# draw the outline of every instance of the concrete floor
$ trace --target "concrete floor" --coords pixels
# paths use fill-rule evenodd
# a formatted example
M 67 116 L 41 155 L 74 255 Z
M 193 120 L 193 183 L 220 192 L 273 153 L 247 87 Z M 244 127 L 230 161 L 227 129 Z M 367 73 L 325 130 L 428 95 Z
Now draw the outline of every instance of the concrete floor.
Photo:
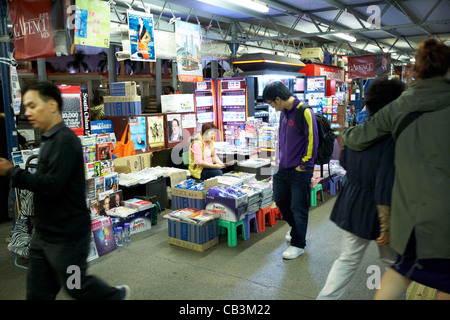
M 198 252 L 168 244 L 167 220 L 160 216 L 157 224 L 151 229 L 138 234 L 132 235 L 130 243 L 91 262 L 89 272 L 98 276 L 113 286 L 127 284 L 131 289 L 131 299 L 140 300 L 314 300 L 325 282 L 328 272 L 334 260 L 339 256 L 342 231 L 328 219 L 336 198 L 325 193 L 325 202 L 311 208 L 308 228 L 306 253 L 294 260 L 283 260 L 281 256 L 287 246 L 285 235 L 289 228 L 284 221 L 277 220 L 277 226 L 266 226 L 266 231 L 259 233 L 251 232 L 251 237 L 245 241 L 239 238 L 237 247 L 228 247 L 226 236 L 221 234 L 219 245 L 202 252 Z M 4 239 L 8 238 L 12 222 L 0 224 L 0 300 L 21 300 L 25 299 L 26 270 L 16 267 Z M 366 282 L 369 275 L 366 271 L 369 265 L 382 265 L 377 256 L 376 244 L 372 243 L 369 248 L 355 276 L 350 283 L 344 300 L 371 300 L 375 292 L 366 288 Z M 56 298 L 61 300 L 72 299 L 62 290 Z M 26 263 L 23 258 L 18 261 Z

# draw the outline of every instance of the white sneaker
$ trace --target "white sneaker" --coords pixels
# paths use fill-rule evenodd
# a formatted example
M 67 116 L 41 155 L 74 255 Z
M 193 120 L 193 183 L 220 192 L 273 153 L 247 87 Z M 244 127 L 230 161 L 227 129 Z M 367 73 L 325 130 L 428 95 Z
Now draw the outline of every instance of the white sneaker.
M 305 252 L 305 250 L 301 248 L 293 246 L 289 246 L 283 253 L 282 256 L 284 259 L 288 259 L 289 260 L 294 259 L 301 255 Z
M 290 242 L 292 237 L 291 238 L 290 232 L 291 234 L 291 229 L 286 233 L 286 237 L 285 237 L 287 242 Z
M 126 285 L 123 285 L 115 287 L 121 291 L 121 300 L 129 300 L 130 294 L 130 288 Z

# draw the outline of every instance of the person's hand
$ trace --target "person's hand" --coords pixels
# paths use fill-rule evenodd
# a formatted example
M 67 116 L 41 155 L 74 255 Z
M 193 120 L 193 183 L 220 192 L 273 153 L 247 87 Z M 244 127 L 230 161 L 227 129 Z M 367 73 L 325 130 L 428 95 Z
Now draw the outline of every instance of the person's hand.
M 225 164 L 221 163 L 217 163 L 215 164 L 216 168 L 221 169 L 225 168 L 226 167 Z
M 8 174 L 8 170 L 12 167 L 13 167 L 13 164 L 11 162 L 4 158 L 0 158 L 0 175 L 2 176 L 6 176 Z
M 297 171 L 302 172 L 306 170 L 303 170 L 299 167 L 301 166 L 298 166 L 294 169 Z
M 390 236 L 389 232 L 381 232 L 379 237 L 376 239 L 376 243 L 379 245 L 387 245 L 389 244 Z

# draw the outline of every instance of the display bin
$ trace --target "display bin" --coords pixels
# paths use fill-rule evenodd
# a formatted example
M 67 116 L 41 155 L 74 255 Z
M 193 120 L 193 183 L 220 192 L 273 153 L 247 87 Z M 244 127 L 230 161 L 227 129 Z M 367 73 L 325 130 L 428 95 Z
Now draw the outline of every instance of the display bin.
M 168 206 L 167 185 L 167 181 L 168 177 L 161 177 L 157 179 L 144 184 L 134 185 L 129 187 L 121 186 L 120 187 L 123 192 L 123 199 L 129 199 L 137 197 L 146 196 L 150 198 L 155 198 L 160 204 L 162 210 L 169 207 Z
M 202 225 L 198 225 L 198 224 L 168 219 L 168 228 L 169 244 L 175 245 L 189 249 L 202 252 L 219 243 L 219 232 L 218 219 L 213 220 Z

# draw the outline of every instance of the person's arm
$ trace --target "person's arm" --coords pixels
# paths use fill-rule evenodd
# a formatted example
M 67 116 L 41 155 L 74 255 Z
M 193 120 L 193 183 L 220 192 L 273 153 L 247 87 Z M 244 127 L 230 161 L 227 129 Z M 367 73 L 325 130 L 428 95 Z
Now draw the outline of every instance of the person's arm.
M 318 139 L 317 133 L 315 136 L 314 133 L 314 127 L 312 115 L 312 112 L 310 108 L 305 108 L 304 113 L 304 117 L 306 121 L 306 128 L 305 130 L 307 139 L 306 140 L 307 145 L 304 154 L 300 155 L 301 159 L 301 160 L 300 164 L 296 169 L 296 170 L 301 171 L 300 165 L 304 166 L 308 166 L 308 163 L 310 163 L 315 145 L 317 146 L 316 139 Z
M 211 163 L 211 164 L 204 161 L 203 156 L 202 147 L 200 142 L 196 142 L 192 144 L 192 150 L 194 154 L 194 160 L 195 164 L 204 168 L 218 168 L 218 165 L 214 164 Z
M 48 158 L 44 160 L 39 159 L 39 161 L 47 161 L 46 165 L 48 169 L 45 173 L 32 173 L 17 166 L 9 170 L 9 174 L 12 182 L 13 187 L 16 187 L 29 190 L 33 192 L 39 191 L 41 193 L 56 196 L 65 193 L 65 186 L 70 178 L 75 162 L 80 159 L 82 162 L 82 158 L 77 155 L 77 146 L 72 143 L 72 141 L 67 141 L 64 143 L 59 143 L 56 149 L 54 148 Z
M 360 125 L 346 128 L 343 129 L 342 134 L 343 143 L 354 150 L 359 151 L 365 150 L 368 147 L 380 139 L 390 134 L 393 126 L 390 113 L 394 106 L 395 109 L 395 104 L 391 103 L 378 111 L 377 113 L 370 117 Z
M 374 196 L 380 225 L 380 236 L 375 241 L 380 245 L 385 245 L 389 244 L 390 209 L 395 172 L 394 160 L 395 156 L 395 142 L 393 138 L 389 138 L 383 145 L 382 152 L 376 177 Z

